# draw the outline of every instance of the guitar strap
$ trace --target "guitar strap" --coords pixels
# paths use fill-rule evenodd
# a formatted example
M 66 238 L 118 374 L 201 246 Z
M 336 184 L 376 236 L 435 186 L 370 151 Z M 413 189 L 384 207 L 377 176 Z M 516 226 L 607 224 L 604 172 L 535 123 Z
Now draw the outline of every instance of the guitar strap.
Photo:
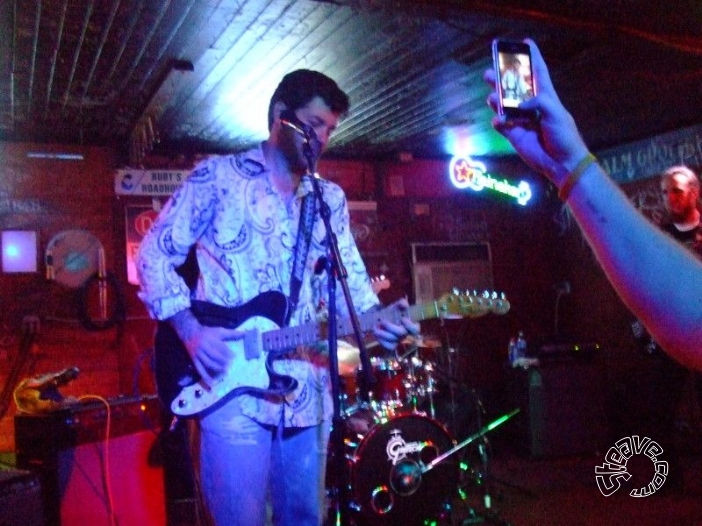
M 309 250 L 316 211 L 316 199 L 311 187 L 302 199 L 297 237 L 295 246 L 289 298 L 290 304 L 290 308 L 286 317 L 285 325 L 288 325 L 292 314 L 297 307 L 305 268 L 305 264 Z M 302 179 L 300 185 L 311 186 L 311 174 L 306 174 Z

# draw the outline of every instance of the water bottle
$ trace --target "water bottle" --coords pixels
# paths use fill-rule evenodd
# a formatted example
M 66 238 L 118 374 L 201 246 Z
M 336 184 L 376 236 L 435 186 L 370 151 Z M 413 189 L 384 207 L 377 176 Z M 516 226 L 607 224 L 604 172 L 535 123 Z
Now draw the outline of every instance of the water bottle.
M 518 356 L 517 339 L 513 337 L 509 340 L 508 349 L 508 358 L 510 365 L 515 366 Z
M 517 359 L 526 358 L 527 350 L 527 343 L 523 331 L 519 331 L 518 336 L 516 342 L 516 351 Z

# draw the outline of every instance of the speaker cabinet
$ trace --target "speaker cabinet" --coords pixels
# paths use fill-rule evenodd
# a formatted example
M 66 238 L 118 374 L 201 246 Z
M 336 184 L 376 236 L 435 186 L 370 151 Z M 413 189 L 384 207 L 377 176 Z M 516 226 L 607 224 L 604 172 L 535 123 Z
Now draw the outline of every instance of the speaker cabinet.
M 41 487 L 37 475 L 29 471 L 11 470 L 0 470 L 0 526 L 44 526 L 43 503 L 41 497 Z
M 607 437 L 607 430 L 601 374 L 592 363 L 574 361 L 565 363 L 556 363 L 524 370 L 518 369 L 511 371 L 515 401 L 522 411 L 518 417 L 519 441 L 532 457 L 554 457 L 581 454 L 592 454 L 602 448 Z
M 81 404 L 73 408 L 60 410 L 41 415 L 18 414 L 15 418 L 15 433 L 18 467 L 36 472 L 40 478 L 47 526 L 110 526 L 114 524 L 149 526 L 162 526 L 166 523 L 162 467 L 149 460 L 157 437 L 160 409 L 158 400 L 154 397 L 118 398 L 109 401 L 110 410 L 102 403 Z

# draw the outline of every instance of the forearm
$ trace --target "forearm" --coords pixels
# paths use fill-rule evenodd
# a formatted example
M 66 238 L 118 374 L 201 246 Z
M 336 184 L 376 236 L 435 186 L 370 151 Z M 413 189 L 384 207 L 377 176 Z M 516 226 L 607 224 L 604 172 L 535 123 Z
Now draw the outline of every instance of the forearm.
M 606 275 L 624 302 L 645 325 L 659 344 L 673 357 L 686 364 L 700 363 L 702 351 L 702 264 L 678 243 L 645 218 L 631 203 L 623 192 L 598 165 L 591 165 L 570 191 L 567 202 Z
M 195 334 L 202 329 L 198 321 L 195 317 L 190 309 L 183 309 L 167 319 L 166 321 L 172 326 L 183 342 L 186 342 L 192 339 Z

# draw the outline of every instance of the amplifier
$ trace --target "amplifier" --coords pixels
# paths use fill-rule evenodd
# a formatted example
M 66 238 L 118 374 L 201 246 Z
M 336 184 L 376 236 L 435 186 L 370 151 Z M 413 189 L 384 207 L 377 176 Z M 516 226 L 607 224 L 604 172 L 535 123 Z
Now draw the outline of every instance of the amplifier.
M 18 458 L 31 463 L 32 459 L 45 457 L 48 451 L 55 451 L 84 444 L 105 440 L 108 411 L 106 405 L 102 402 L 90 400 L 85 402 L 46 413 L 36 414 L 18 413 L 15 417 L 15 435 Z M 139 397 L 117 397 L 108 399 L 110 416 L 110 438 L 129 434 L 146 429 L 160 427 L 160 403 L 155 395 Z
M 591 342 L 583 343 L 555 343 L 540 345 L 537 356 L 541 363 L 555 363 L 579 361 L 592 361 L 596 354 L 601 350 L 601 346 L 597 343 Z
M 42 414 L 17 414 L 14 421 L 17 464 L 18 468 L 35 471 L 39 476 L 46 517 L 48 526 L 107 526 L 114 523 L 162 526 L 165 522 L 163 479 L 163 468 L 150 460 L 161 422 L 161 407 L 157 396 L 118 397 L 107 400 L 110 409 L 102 402 L 83 403 Z M 109 420 L 109 438 L 106 432 Z
M 0 469 L 0 526 L 41 526 L 45 525 L 40 483 L 37 474 L 28 471 Z
M 510 371 L 513 401 L 522 411 L 516 420 L 519 437 L 516 443 L 528 447 L 531 457 L 542 458 L 595 453 L 603 447 L 608 435 L 605 412 L 605 395 L 602 385 L 602 371 L 592 362 L 577 360 L 578 361 L 554 362 L 525 370 L 515 369 Z

